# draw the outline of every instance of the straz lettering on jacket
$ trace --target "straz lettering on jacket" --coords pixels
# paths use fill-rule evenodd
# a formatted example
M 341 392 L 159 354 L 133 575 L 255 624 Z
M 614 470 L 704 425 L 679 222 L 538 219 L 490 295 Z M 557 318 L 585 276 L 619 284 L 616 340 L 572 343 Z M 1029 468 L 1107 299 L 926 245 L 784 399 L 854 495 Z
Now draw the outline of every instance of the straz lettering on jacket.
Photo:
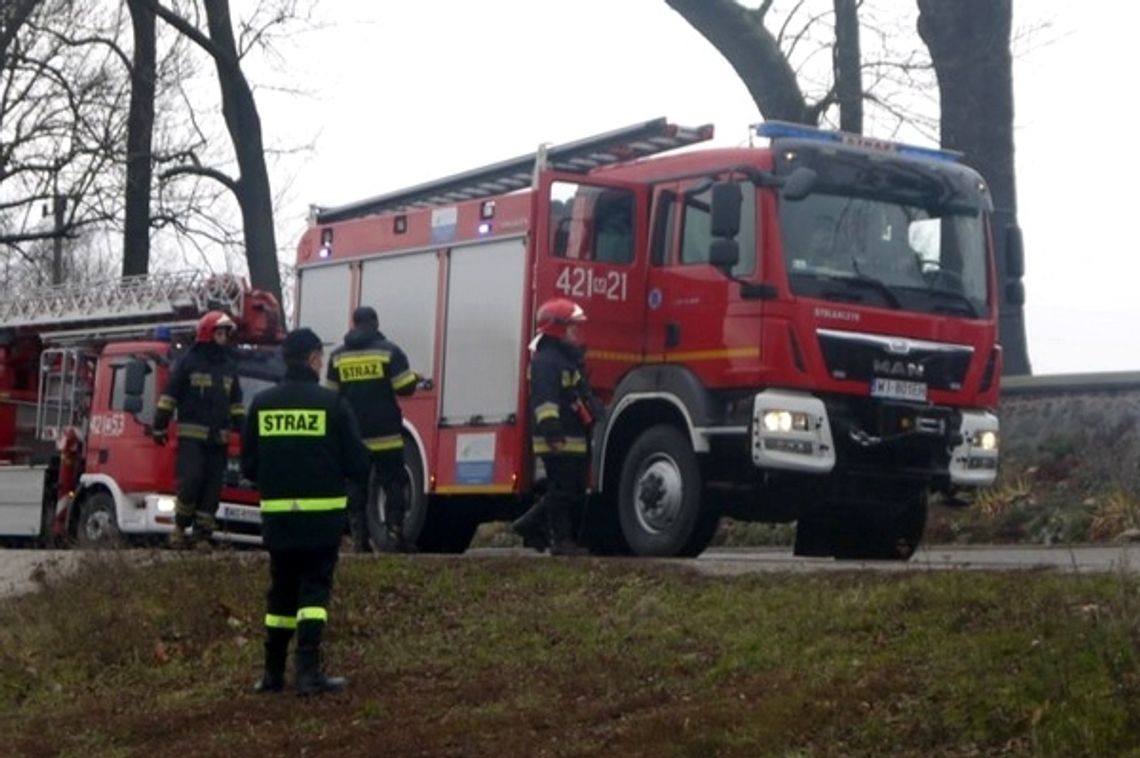
M 191 387 L 196 389 L 201 393 L 210 389 L 213 385 L 213 380 L 210 372 L 191 372 L 189 375 L 189 383 Z M 228 395 L 231 389 L 233 378 L 225 375 L 222 380 L 224 391 Z
M 346 353 L 335 357 L 335 364 L 341 383 L 377 380 L 382 379 L 385 375 L 385 365 L 392 359 L 389 352 L 370 352 L 368 353 Z
M 310 436 L 324 436 L 326 432 L 326 411 L 322 409 L 273 409 L 258 411 L 258 421 L 259 437 Z

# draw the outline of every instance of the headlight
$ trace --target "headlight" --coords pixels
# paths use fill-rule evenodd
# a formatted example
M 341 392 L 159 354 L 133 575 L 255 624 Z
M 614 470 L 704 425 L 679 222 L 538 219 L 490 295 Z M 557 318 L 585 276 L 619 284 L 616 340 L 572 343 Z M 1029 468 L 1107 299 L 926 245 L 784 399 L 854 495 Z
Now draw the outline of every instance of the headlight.
M 175 500 L 171 497 L 163 496 L 165 497 L 158 497 L 155 502 L 157 512 L 162 513 L 171 513 L 175 511 Z
M 781 410 L 767 410 L 763 416 L 763 424 L 766 431 L 773 432 L 807 431 L 809 427 L 807 414 L 800 412 L 792 412 Z
M 983 450 L 997 450 L 999 441 L 998 432 L 990 430 L 984 430 L 976 433 L 974 437 L 974 446 Z

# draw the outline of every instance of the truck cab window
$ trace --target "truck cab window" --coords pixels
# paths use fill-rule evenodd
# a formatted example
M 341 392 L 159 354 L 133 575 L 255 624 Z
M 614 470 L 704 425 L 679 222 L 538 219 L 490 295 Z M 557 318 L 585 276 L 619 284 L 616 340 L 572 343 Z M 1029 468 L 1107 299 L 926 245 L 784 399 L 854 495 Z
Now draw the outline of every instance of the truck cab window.
M 109 410 L 126 412 L 126 395 L 125 388 L 126 382 L 127 364 L 124 362 L 111 367 L 111 395 L 109 405 Z M 156 404 L 155 377 L 155 371 L 151 370 L 146 374 L 145 385 L 142 397 L 143 406 L 141 411 L 134 415 L 139 422 L 145 424 L 153 423 Z
M 696 194 L 683 194 L 684 205 L 680 261 L 681 265 L 707 264 L 709 260 L 709 248 L 712 241 L 710 223 L 711 187 Z M 740 249 L 740 260 L 732 270 L 732 275 L 739 277 L 755 273 L 757 252 L 756 239 L 756 197 L 754 185 L 749 181 L 739 181 L 742 199 L 740 231 L 736 238 Z M 706 181 L 694 182 L 694 187 Z
M 634 230 L 635 198 L 633 193 L 619 188 L 590 186 L 566 182 L 554 182 L 551 186 L 551 193 L 549 205 L 550 253 L 555 257 L 620 265 L 632 262 L 634 255 Z

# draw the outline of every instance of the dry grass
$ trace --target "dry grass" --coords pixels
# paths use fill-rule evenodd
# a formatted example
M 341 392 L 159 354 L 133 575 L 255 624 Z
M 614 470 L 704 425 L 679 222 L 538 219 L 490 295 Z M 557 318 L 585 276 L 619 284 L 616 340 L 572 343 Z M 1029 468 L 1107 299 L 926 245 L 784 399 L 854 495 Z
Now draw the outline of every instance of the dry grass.
M 1119 755 L 1140 750 L 1140 614 L 1137 584 L 1131 577 L 922 572 L 903 575 L 830 574 L 706 578 L 680 567 L 626 560 L 486 559 L 367 557 L 342 562 L 328 636 L 329 666 L 353 679 L 348 694 L 311 701 L 249 694 L 260 660 L 260 622 L 265 566 L 258 552 L 207 559 L 195 556 L 143 566 L 111 556 L 89 564 L 78 577 L 0 606 L 8 622 L 0 630 L 0 722 L 6 755 L 279 755 L 742 755 Z

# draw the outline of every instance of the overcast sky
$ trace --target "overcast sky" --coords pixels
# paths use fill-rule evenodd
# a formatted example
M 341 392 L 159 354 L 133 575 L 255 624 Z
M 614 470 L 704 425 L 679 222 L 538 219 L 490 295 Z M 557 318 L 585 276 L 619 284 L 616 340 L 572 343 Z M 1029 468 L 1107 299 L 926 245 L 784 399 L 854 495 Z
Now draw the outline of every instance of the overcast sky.
M 287 51 L 297 86 L 313 92 L 312 99 L 258 93 L 267 140 L 281 145 L 313 140 L 313 153 L 275 168 L 273 184 L 289 198 L 279 220 L 281 243 L 293 245 L 303 231 L 308 203 L 334 206 L 526 153 L 544 141 L 561 143 L 661 115 L 683 124 L 715 123 L 719 145 L 747 145 L 748 125 L 760 119 L 745 88 L 723 57 L 661 0 L 419 0 L 401 3 L 336 0 L 341 22 L 306 36 Z M 1133 180 L 1140 175 L 1140 161 L 1126 112 L 1135 63 L 1129 55 L 1140 13 L 1134 4 L 1097 0 L 1016 0 L 1014 23 L 1021 31 L 1047 22 L 1015 63 L 1016 151 L 1019 213 L 1026 244 L 1027 333 L 1033 373 L 1140 370 L 1138 283 L 1140 244 L 1125 221 L 1135 211 Z M 914 0 L 897 0 L 899 14 L 913 16 Z

